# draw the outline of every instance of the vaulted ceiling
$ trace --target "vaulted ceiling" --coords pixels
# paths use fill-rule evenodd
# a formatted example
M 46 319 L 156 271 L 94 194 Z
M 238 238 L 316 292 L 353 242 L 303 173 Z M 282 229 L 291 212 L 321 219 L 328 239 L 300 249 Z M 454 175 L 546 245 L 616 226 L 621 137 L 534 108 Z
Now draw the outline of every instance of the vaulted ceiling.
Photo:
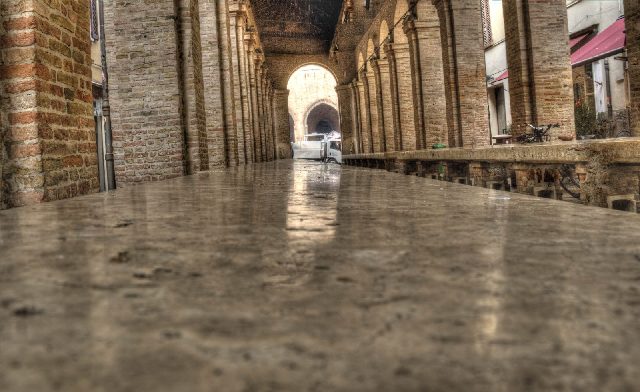
M 264 49 L 267 54 L 318 54 L 328 52 L 335 30 L 343 0 L 253 0 L 252 4 Z

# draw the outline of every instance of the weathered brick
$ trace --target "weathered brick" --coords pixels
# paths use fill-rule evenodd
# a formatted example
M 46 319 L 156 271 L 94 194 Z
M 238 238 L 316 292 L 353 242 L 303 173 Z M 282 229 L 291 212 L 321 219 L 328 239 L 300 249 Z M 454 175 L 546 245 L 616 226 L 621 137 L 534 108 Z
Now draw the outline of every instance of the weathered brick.
M 90 101 L 85 98 L 91 95 L 90 53 L 87 34 L 76 26 L 86 24 L 89 17 L 88 6 L 78 8 L 82 13 L 68 11 L 68 7 L 60 8 L 67 2 L 4 0 L 1 7 L 0 24 L 8 33 L 1 35 L 0 56 L 3 60 L 0 70 L 0 94 L 7 94 L 7 99 L 0 100 L 0 128 L 6 128 L 4 144 L 8 146 L 7 161 L 3 162 L 0 153 L 0 168 L 4 165 L 10 165 L 12 169 L 4 186 L 0 183 L 0 202 L 0 208 L 21 205 L 78 194 L 77 182 L 96 185 L 97 162 L 83 157 L 95 156 L 95 141 Z M 73 48 L 61 41 L 61 29 L 72 29 L 85 51 L 84 55 L 70 58 Z M 59 80 L 72 83 L 80 92 L 65 96 L 63 88 L 55 84 Z M 83 145 L 83 153 L 78 153 L 74 144 L 68 141 L 76 135 L 94 148 Z M 66 63 L 77 63 L 70 72 L 65 72 L 61 69 Z M 82 185 L 82 190 L 86 193 L 97 189 Z

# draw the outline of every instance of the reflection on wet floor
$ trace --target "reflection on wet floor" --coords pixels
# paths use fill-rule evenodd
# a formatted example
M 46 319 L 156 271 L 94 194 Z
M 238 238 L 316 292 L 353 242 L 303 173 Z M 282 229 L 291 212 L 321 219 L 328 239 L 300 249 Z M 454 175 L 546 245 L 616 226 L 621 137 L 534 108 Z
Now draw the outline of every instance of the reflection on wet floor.
M 336 234 L 337 220 L 338 192 L 340 185 L 340 165 L 302 161 L 294 161 L 294 167 L 306 168 L 313 167 L 313 170 L 299 170 L 293 179 L 293 185 L 288 196 L 287 221 L 288 241 L 308 241 L 309 245 L 315 244 L 320 245 L 330 242 Z
M 213 171 L 194 176 L 122 189 L 115 192 L 0 212 L 0 392 L 9 391 L 355 391 L 510 391 L 531 390 L 630 391 L 638 389 L 640 352 L 640 218 L 620 212 L 359 168 L 300 161 L 286 161 Z

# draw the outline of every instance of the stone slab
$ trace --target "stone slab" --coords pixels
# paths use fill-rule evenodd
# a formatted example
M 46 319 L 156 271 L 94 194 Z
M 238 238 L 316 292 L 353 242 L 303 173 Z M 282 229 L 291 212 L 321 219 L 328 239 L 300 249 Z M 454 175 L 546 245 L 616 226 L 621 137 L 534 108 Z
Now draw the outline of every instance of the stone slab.
M 640 217 L 631 214 L 368 169 L 285 161 L 215 171 L 83 197 L 0 212 L 0 390 L 4 392 L 41 391 L 207 391 L 609 391 L 640 389 Z
M 342 159 L 396 159 L 400 160 L 469 161 L 550 164 L 577 163 L 587 163 L 595 156 L 606 154 L 607 162 L 625 164 L 635 164 L 640 163 L 640 138 L 622 138 L 616 139 L 547 143 L 543 144 L 521 145 L 516 144 L 506 145 L 499 145 L 483 148 L 457 148 L 438 150 L 430 150 L 408 151 L 389 153 L 346 155 Z

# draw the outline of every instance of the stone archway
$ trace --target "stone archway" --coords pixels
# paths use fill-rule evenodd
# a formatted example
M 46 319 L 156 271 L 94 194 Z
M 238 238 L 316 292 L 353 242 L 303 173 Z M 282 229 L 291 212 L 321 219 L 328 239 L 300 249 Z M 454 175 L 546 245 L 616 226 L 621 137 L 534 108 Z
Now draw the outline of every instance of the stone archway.
M 335 108 L 339 107 L 338 104 L 338 96 L 336 90 L 337 82 L 334 74 L 327 68 L 322 65 L 313 63 L 305 65 L 295 70 L 291 75 L 287 83 L 287 87 L 289 91 L 289 113 L 293 119 L 294 135 L 294 141 L 300 141 L 308 131 L 307 116 L 314 105 L 324 102 Z M 339 127 L 339 119 L 337 123 Z
M 328 133 L 332 131 L 340 132 L 340 122 L 338 110 L 337 108 L 331 100 L 321 100 L 311 105 L 306 112 L 304 118 L 305 118 L 306 130 L 307 133 Z M 320 127 L 319 125 L 324 122 L 330 131 L 326 131 L 327 127 Z

